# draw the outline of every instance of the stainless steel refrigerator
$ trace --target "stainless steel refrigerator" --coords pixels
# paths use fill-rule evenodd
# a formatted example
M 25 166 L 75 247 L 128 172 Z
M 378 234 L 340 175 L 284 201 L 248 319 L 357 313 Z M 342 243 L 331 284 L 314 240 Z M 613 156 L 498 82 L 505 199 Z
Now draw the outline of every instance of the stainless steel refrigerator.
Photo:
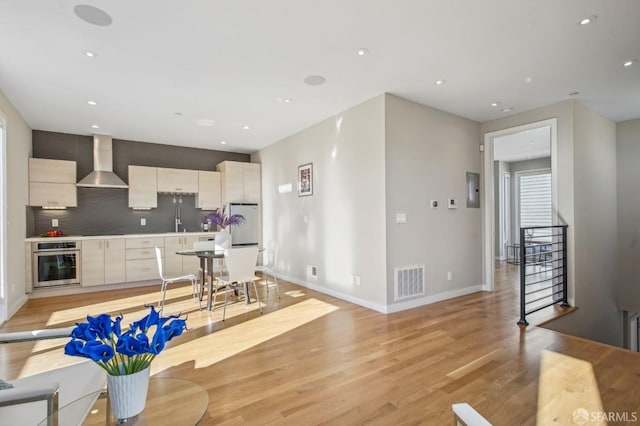
M 229 206 L 229 215 L 240 214 L 246 218 L 246 222 L 241 225 L 234 225 L 230 226 L 231 242 L 233 246 L 243 246 L 258 245 L 260 232 L 259 204 L 245 204 L 231 203 Z

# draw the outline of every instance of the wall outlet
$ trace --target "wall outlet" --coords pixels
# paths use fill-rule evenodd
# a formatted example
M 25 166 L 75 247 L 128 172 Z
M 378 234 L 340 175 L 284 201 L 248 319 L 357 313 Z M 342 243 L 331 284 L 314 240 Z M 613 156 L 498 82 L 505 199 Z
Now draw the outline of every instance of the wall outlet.
M 449 199 L 448 202 L 448 208 L 451 209 L 456 209 L 457 207 L 457 200 L 455 199 Z
M 58 219 L 52 219 L 52 227 L 57 227 L 59 226 L 59 222 Z
M 356 275 L 355 278 L 355 284 L 356 286 L 360 286 L 361 282 L 360 276 L 358 275 Z
M 396 224 L 403 224 L 407 223 L 407 214 L 405 213 L 396 213 Z
M 449 271 L 447 273 L 447 280 L 450 281 L 452 280 L 452 273 L 453 272 Z
M 141 218 L 140 221 L 140 225 L 142 226 L 146 226 L 146 218 Z
M 431 208 L 433 209 L 438 208 L 439 202 L 438 204 L 438 200 L 431 200 L 430 203 Z
M 353 274 L 351 274 L 349 275 L 350 279 L 350 283 L 352 286 L 355 285 L 355 275 Z
M 307 267 L 307 271 L 308 275 L 314 278 L 317 278 L 317 267 L 312 265 L 308 265 Z

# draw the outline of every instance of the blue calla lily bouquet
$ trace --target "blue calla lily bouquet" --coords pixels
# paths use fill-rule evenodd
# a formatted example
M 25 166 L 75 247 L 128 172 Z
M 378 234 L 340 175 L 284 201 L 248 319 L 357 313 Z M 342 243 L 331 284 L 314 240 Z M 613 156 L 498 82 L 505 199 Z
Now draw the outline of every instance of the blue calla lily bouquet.
M 186 328 L 186 319 L 180 319 L 181 314 L 162 317 L 151 305 L 150 309 L 149 314 L 130 325 L 129 330 L 122 332 L 121 327 L 122 315 L 113 318 L 108 314 L 102 314 L 95 317 L 87 316 L 87 323 L 77 323 L 70 335 L 71 339 L 65 346 L 64 350 L 66 355 L 79 356 L 91 359 L 113 376 L 133 374 L 149 367 L 154 358 L 164 349 L 167 342 L 180 335 Z

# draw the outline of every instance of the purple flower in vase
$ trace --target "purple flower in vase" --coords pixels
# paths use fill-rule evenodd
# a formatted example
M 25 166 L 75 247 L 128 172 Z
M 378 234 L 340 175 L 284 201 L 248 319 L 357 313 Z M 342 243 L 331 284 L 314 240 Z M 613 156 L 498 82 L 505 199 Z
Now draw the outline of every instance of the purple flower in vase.
M 210 214 L 205 217 L 205 221 L 208 218 L 213 224 L 217 225 L 220 229 L 224 229 L 231 225 L 241 225 L 245 223 L 246 219 L 243 215 L 239 214 L 228 215 L 225 205 L 222 210 L 219 209 Z

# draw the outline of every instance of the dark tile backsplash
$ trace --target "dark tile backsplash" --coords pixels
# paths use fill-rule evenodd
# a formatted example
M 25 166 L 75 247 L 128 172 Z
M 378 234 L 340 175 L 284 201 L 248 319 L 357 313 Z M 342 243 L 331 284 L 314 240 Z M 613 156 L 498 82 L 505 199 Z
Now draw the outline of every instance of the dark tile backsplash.
M 174 195 L 158 194 L 158 208 L 144 211 L 133 210 L 128 207 L 128 189 L 94 188 L 77 188 L 78 207 L 64 210 L 44 210 L 38 207 L 27 207 L 27 236 L 35 236 L 52 229 L 50 220 L 57 217 L 59 224 L 58 229 L 69 235 L 103 235 L 174 232 L 176 206 L 180 206 L 182 222 L 188 231 L 200 231 L 200 224 L 205 215 L 211 212 L 195 209 L 195 195 L 182 195 L 182 204 L 173 201 Z M 250 162 L 250 155 L 244 154 L 113 139 L 114 172 L 128 183 L 128 165 L 134 165 L 201 170 L 214 170 L 218 163 L 226 160 Z M 77 180 L 81 179 L 93 170 L 93 140 L 91 136 L 74 135 L 33 130 L 33 157 L 77 161 Z M 146 226 L 140 226 L 140 218 L 146 218 Z

